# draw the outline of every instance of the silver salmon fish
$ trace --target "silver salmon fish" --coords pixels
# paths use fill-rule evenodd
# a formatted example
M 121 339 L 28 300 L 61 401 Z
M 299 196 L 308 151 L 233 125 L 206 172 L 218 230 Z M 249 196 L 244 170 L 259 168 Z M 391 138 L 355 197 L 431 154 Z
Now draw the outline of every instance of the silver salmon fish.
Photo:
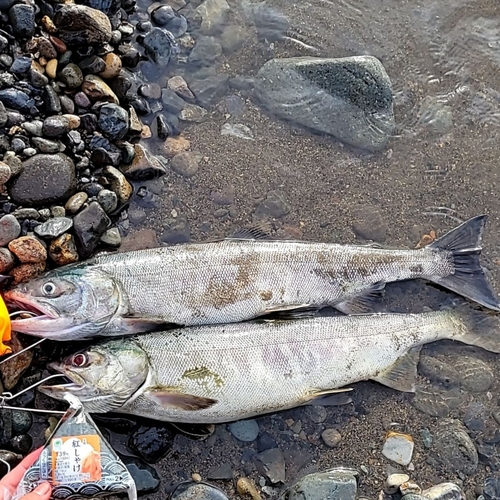
M 96 336 L 126 335 L 178 326 L 239 322 L 278 311 L 333 306 L 345 313 L 369 312 L 370 298 L 388 282 L 417 278 L 429 280 L 492 309 L 499 310 L 499 302 L 480 265 L 481 242 L 486 216 L 478 216 L 464 223 L 428 246 L 417 250 L 396 250 L 371 247 L 308 242 L 232 238 L 220 241 L 172 246 L 114 254 L 103 254 L 85 262 L 57 269 L 27 283 L 18 285 L 5 293 L 8 307 L 31 311 L 33 317 L 11 321 L 14 331 L 57 340 L 87 339 Z
M 450 339 L 500 352 L 499 317 L 465 307 L 451 310 L 416 314 L 384 314 L 311 318 L 287 321 L 258 321 L 234 324 L 201 326 L 147 334 L 116 340 L 108 340 L 70 356 L 60 363 L 52 363 L 49 367 L 69 378 L 71 383 L 39 388 L 47 395 L 60 399 L 66 391 L 78 397 L 88 411 L 97 413 L 116 412 L 144 416 L 161 421 L 195 423 L 218 423 L 248 418 L 309 403 L 356 382 L 371 379 L 398 390 L 414 391 L 419 350 L 423 344 L 443 339 Z

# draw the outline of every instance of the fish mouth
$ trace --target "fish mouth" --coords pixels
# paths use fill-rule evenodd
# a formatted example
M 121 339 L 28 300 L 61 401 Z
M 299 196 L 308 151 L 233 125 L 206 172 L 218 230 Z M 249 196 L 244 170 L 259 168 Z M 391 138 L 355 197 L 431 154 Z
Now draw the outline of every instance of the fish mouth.
M 17 318 L 12 320 L 13 324 L 18 324 L 26 320 L 39 319 L 55 319 L 59 318 L 59 315 L 53 307 L 46 305 L 41 305 L 38 301 L 32 300 L 22 294 L 13 291 L 9 291 L 5 293 L 4 297 L 8 307 L 15 313 L 29 313 L 31 316 L 27 318 Z
M 65 393 L 77 394 L 85 388 L 85 382 L 79 375 L 72 373 L 69 375 L 67 370 L 60 363 L 49 363 L 48 368 L 50 371 L 54 371 L 63 375 L 65 379 L 65 383 L 60 383 L 52 385 L 42 384 L 37 388 L 40 392 L 56 399 L 62 399 Z

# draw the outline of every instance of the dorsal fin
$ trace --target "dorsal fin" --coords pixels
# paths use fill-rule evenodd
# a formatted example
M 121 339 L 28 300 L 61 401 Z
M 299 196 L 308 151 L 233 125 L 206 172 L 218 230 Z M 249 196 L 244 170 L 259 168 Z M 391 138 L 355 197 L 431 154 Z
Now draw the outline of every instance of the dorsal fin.
M 239 229 L 234 232 L 228 237 L 225 239 L 239 239 L 262 240 L 274 240 L 271 236 L 271 225 L 266 222 L 262 222 L 257 224 L 242 228 Z

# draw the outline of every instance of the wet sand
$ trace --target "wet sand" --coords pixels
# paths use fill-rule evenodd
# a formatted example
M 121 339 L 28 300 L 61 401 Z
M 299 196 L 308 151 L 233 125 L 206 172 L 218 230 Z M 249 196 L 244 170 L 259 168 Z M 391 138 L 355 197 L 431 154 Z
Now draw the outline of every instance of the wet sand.
M 156 181 L 152 182 L 161 199 L 158 207 L 148 211 L 148 227 L 160 233 L 173 212 L 188 217 L 193 241 L 222 237 L 256 220 L 255 207 L 271 192 L 278 192 L 289 203 L 290 213 L 272 221 L 278 236 L 329 242 L 368 243 L 355 235 L 353 228 L 359 208 L 374 207 L 388 227 L 384 245 L 414 247 L 422 235 L 434 229 L 440 236 L 458 224 L 451 217 L 424 215 L 437 210 L 427 207 L 446 207 L 453 210 L 450 214 L 463 220 L 482 213 L 490 214 L 484 241 L 484 262 L 492 274 L 494 287 L 499 291 L 500 223 L 497 195 L 500 185 L 498 166 L 498 111 L 495 103 L 488 98 L 498 68 L 479 26 L 464 34 L 458 29 L 471 15 L 471 6 L 462 1 L 433 3 L 427 0 L 421 8 L 406 2 L 332 2 L 317 0 L 292 5 L 284 0 L 267 2 L 289 15 L 298 38 L 320 48 L 320 55 L 334 57 L 371 53 L 381 59 L 393 83 L 398 134 L 383 153 L 369 154 L 346 147 L 330 137 L 318 135 L 268 115 L 251 94 L 234 92 L 244 100 L 244 110 L 241 116 L 227 116 L 222 102 L 210 114 L 207 122 L 186 127 L 184 134 L 191 142 L 191 149 L 204 155 L 198 173 L 188 180 L 172 172 L 164 178 L 161 192 Z M 268 431 L 276 440 L 287 461 L 287 485 L 305 473 L 339 465 L 364 466 L 369 470 L 361 476 L 360 493 L 376 499 L 388 471 L 401 468 L 381 456 L 384 434 L 391 429 L 411 434 L 416 442 L 410 478 L 425 488 L 442 481 L 464 480 L 464 490 L 471 492 L 482 483 L 487 470 L 481 462 L 475 474 L 465 477 L 428 459 L 437 451 L 424 448 L 420 434 L 425 427 L 433 434 L 440 418 L 427 415 L 411 406 L 411 397 L 369 382 L 355 385 L 352 404 L 329 408 L 325 424 L 313 424 L 304 407 L 258 419 L 261 432 Z M 256 443 L 240 443 L 219 425 L 214 439 L 187 444 L 157 465 L 165 484 L 199 473 L 206 480 L 209 470 L 218 462 L 230 463 L 235 477 L 248 476 L 259 482 L 259 475 L 251 461 L 245 460 L 247 450 L 256 450 Z M 451 295 L 420 283 L 390 285 L 384 303 L 387 310 L 414 311 L 437 307 Z M 218 69 L 231 75 L 253 76 L 267 57 L 261 44 L 252 38 L 236 53 L 226 58 Z M 448 105 L 453 112 L 453 126 L 442 134 L 418 122 L 422 101 L 427 95 L 439 103 L 432 111 Z M 234 188 L 233 216 L 216 217 L 211 193 L 227 186 Z M 464 395 L 465 403 L 447 416 L 461 418 L 468 401 L 481 401 L 493 412 L 497 407 L 499 385 L 497 379 L 488 393 Z M 498 372 L 498 359 L 479 350 L 447 342 L 444 348 L 452 364 L 454 355 L 462 354 L 486 360 L 494 374 Z M 252 131 L 256 140 L 251 141 L 220 135 L 221 127 L 225 122 L 246 124 Z M 343 437 L 338 447 L 330 450 L 317 437 L 325 426 L 337 428 Z M 289 42 L 278 42 L 273 49 L 275 57 L 314 55 Z M 499 20 L 491 1 L 474 2 L 475 17 Z M 287 420 L 300 421 L 307 440 L 290 430 Z M 216 481 L 231 497 L 235 497 L 234 481 Z M 163 499 L 162 491 L 147 498 Z M 153 151 L 160 152 L 159 145 L 151 144 Z

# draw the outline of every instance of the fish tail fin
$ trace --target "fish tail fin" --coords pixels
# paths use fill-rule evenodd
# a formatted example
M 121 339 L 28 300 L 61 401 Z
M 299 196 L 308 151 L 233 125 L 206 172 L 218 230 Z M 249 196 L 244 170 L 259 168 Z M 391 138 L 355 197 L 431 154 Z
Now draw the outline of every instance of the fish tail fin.
M 481 245 L 482 236 L 487 218 L 487 215 L 481 215 L 467 221 L 435 241 L 428 247 L 451 253 L 451 258 L 454 268 L 454 273 L 445 277 L 428 277 L 429 280 L 493 310 L 500 310 L 499 299 L 490 284 L 480 263 Z
M 458 314 L 464 327 L 457 335 L 454 340 L 470 345 L 480 347 L 488 351 L 495 353 L 500 353 L 500 315 L 491 311 L 479 310 L 466 303 L 459 306 L 456 310 L 456 314 Z

